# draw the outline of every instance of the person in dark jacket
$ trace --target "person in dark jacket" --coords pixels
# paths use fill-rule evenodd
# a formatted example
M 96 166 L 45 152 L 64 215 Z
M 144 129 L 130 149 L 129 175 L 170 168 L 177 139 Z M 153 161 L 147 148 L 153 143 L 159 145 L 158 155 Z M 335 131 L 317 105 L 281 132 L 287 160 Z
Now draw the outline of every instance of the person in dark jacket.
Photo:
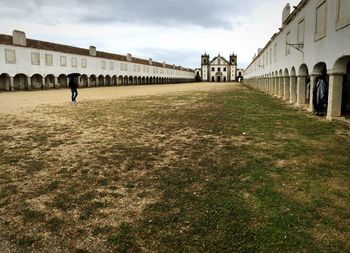
M 315 95 L 314 100 L 316 115 L 318 116 L 322 116 L 323 114 L 324 109 L 327 107 L 328 93 L 328 88 L 325 77 L 324 76 L 320 76 L 322 77 L 319 77 L 315 87 L 314 94 Z
M 73 103 L 76 103 L 76 99 L 78 95 L 78 89 L 77 91 L 78 85 L 78 77 L 76 76 L 72 77 L 71 76 L 69 83 L 69 87 L 71 90 L 72 96 L 71 98 Z

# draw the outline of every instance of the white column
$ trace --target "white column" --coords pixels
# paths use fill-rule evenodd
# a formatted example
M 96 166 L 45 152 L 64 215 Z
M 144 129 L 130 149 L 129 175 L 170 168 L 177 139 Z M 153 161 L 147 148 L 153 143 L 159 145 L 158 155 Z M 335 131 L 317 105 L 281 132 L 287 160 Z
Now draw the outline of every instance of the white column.
M 30 81 L 32 81 L 31 78 L 32 77 L 27 77 L 27 86 L 28 90 L 31 90 L 32 88 L 32 82 Z
M 54 79 L 54 86 L 56 89 L 61 88 L 59 86 L 58 77 L 55 76 Z
M 290 92 L 290 87 L 289 89 L 290 84 L 290 80 L 289 76 L 285 76 L 284 79 L 284 100 L 289 101 L 290 95 L 289 90 Z
M 283 98 L 284 83 L 284 77 L 279 77 L 279 97 L 282 98 Z
M 297 87 L 297 77 L 295 76 L 291 76 L 290 79 L 290 102 L 291 104 L 295 104 L 297 100 L 297 93 L 296 95 Z
M 314 112 L 314 103 L 313 105 L 314 96 L 313 91 L 314 91 L 316 79 L 317 75 L 313 74 L 310 77 L 310 98 L 308 111 L 310 112 Z
M 335 117 L 340 117 L 341 115 L 342 95 L 343 75 L 343 73 L 329 73 L 329 94 L 328 99 L 327 120 L 331 120 Z
M 297 105 L 301 105 L 305 104 L 305 96 L 306 88 L 305 90 L 306 82 L 306 76 L 298 76 L 297 81 Z
M 10 91 L 14 91 L 15 90 L 14 87 L 14 77 L 10 77 Z

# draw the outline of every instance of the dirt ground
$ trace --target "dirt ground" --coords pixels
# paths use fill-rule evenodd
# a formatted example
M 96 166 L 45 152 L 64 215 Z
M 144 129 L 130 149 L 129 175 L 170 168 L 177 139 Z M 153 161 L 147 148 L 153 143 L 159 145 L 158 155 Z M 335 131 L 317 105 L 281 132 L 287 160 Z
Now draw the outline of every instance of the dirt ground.
M 348 125 L 320 120 L 265 94 L 248 86 L 236 84 L 194 83 L 167 85 L 110 87 L 81 89 L 77 106 L 70 104 L 70 90 L 55 90 L 0 93 L 0 253 L 47 252 L 97 253 L 104 252 L 282 252 L 350 252 L 350 188 L 350 137 L 350 129 Z
M 86 88 L 78 90 L 79 95 L 77 101 L 86 101 L 107 100 L 138 96 L 160 95 L 181 92 L 219 90 L 224 89 L 233 84 L 205 83 L 186 83 L 184 84 L 150 85 L 136 86 L 101 87 L 95 88 Z M 16 114 L 21 113 L 23 109 L 27 110 L 42 105 L 62 105 L 66 103 L 70 103 L 70 89 L 61 89 L 59 90 L 29 91 L 13 92 L 8 92 L 0 93 L 0 113 L 11 114 Z

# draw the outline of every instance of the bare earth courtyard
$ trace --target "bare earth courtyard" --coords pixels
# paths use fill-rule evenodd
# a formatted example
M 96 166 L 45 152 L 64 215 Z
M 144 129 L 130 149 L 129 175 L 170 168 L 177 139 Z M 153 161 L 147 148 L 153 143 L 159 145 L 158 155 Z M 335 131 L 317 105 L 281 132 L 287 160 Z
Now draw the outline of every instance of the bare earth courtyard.
M 195 83 L 190 84 L 111 87 L 80 89 L 76 107 L 69 102 L 70 90 L 53 90 L 29 92 L 0 93 L 0 252 L 244 252 L 350 252 L 350 130 L 348 125 L 325 121 L 305 114 L 297 109 L 252 88 L 238 84 Z
M 196 91 L 206 91 L 220 89 L 227 87 L 227 84 L 218 84 L 214 85 L 209 83 L 192 83 L 188 84 L 182 84 L 154 85 L 132 86 L 106 87 L 83 89 L 79 89 L 79 94 L 78 101 L 101 100 L 116 99 L 129 97 L 158 95 L 177 92 Z M 4 92 L 5 93 L 0 93 L 0 98 L 1 104 L 0 109 L 0 113 L 20 113 L 25 109 L 35 108 L 40 105 L 60 105 L 70 101 L 70 89 L 61 89 L 59 90 L 53 90 L 26 92 L 16 92 L 16 94 Z

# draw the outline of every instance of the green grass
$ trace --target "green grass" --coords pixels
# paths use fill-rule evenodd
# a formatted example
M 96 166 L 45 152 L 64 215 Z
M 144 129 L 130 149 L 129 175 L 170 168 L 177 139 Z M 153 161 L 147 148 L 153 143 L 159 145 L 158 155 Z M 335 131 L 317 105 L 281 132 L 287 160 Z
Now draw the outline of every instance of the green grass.
M 237 88 L 233 87 L 223 91 L 184 93 L 180 94 L 109 101 L 84 102 L 75 107 L 50 107 L 38 112 L 28 112 L 29 116 L 20 118 L 0 116 L 5 127 L 0 133 L 0 197 L 0 245 L 8 245 L 19 252 L 58 250 L 73 252 L 350 252 L 350 126 L 313 118 L 280 101 L 248 87 Z

